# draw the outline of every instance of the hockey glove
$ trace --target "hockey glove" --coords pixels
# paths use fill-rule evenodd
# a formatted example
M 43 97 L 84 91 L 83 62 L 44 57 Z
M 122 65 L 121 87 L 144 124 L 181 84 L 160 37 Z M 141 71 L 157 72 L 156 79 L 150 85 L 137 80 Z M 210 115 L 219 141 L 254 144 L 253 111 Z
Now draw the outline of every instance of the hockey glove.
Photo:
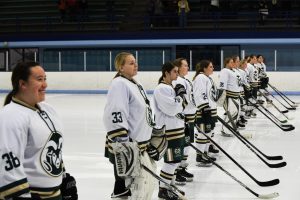
M 174 89 L 176 94 L 176 96 L 180 96 L 180 97 L 184 98 L 184 95 L 187 94 L 186 91 L 185 87 L 181 84 L 177 84 Z
M 68 173 L 65 173 L 64 175 L 60 189 L 61 190 L 62 198 L 64 200 L 78 200 L 78 196 L 77 191 L 76 182 L 75 178 Z

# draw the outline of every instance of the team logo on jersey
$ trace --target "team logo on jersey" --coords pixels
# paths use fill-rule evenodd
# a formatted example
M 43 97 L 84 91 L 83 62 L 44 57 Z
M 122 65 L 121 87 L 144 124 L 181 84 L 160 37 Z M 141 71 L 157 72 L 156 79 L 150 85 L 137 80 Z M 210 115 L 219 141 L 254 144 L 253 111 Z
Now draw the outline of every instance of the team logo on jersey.
M 151 108 L 148 106 L 146 108 L 146 120 L 149 126 L 151 127 L 155 126 L 155 123 L 153 119 L 153 116 Z
M 42 152 L 40 160 L 43 168 L 49 175 L 54 176 L 56 177 L 61 175 L 63 171 L 62 166 L 62 147 L 63 139 L 60 133 L 58 132 L 52 132 Z
M 242 80 L 240 76 L 241 75 L 237 75 L 237 79 L 238 85 L 240 88 L 242 85 Z
M 214 87 L 213 86 L 210 90 L 210 96 L 213 101 L 217 101 L 218 97 L 218 92 L 216 88 Z

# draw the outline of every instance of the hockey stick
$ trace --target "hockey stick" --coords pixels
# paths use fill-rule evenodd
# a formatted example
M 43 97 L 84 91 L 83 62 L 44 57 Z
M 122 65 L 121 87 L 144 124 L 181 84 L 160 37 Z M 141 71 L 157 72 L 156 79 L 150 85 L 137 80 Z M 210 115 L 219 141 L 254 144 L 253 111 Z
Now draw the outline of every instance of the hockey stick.
M 198 132 L 205 136 L 211 142 L 220 150 L 231 160 L 244 172 L 255 182 L 260 186 L 265 187 L 269 186 L 273 186 L 279 184 L 279 179 L 275 179 L 270 181 L 261 182 L 256 179 L 247 171 L 235 160 L 222 148 L 210 137 L 201 131 L 200 127 L 196 125 L 195 125 Z
M 296 128 L 292 125 L 281 125 L 277 123 L 270 117 L 264 112 L 255 104 L 253 104 L 253 103 L 249 101 L 252 106 L 253 106 L 258 110 L 264 115 L 277 126 L 282 130 L 286 132 L 287 131 L 291 131 L 295 129 Z
M 297 103 L 293 101 L 280 91 L 274 86 L 272 86 L 269 82 L 268 85 L 284 99 L 284 98 L 289 101 L 293 104 L 295 104 L 290 106 L 294 107 L 297 107 L 299 103 Z
M 202 152 L 196 147 L 192 144 L 190 143 L 189 145 L 199 153 L 203 155 L 204 155 L 205 158 L 208 159 L 217 167 L 222 171 L 232 178 L 234 180 L 240 184 L 243 187 L 255 196 L 261 199 L 271 199 L 275 198 L 279 196 L 279 193 L 275 192 L 270 194 L 259 194 L 255 192 L 248 187 L 243 183 L 235 177 L 222 167 L 218 164 L 212 160 Z
M 172 185 L 168 183 L 155 173 L 147 167 L 146 166 L 142 164 L 142 167 L 155 178 L 166 185 L 170 190 L 173 194 L 177 195 L 182 200 L 187 200 L 187 198 L 183 195 L 182 195 L 180 190 L 175 186 Z
M 281 156 L 268 156 L 266 155 L 262 152 L 255 146 L 245 138 L 237 131 L 236 131 L 231 127 L 222 119 L 218 116 L 217 115 L 217 119 L 225 126 L 243 143 L 255 154 L 267 164 L 268 166 L 269 164 L 270 163 L 266 163 L 266 161 L 259 156 L 251 147 L 252 147 L 257 151 L 263 156 L 269 160 L 281 160 L 284 158 Z M 275 166 L 280 165 L 279 167 L 282 167 L 286 165 L 286 164 L 284 161 L 283 163 L 275 164 Z M 273 166 L 273 164 L 270 165 Z
M 271 112 L 263 106 L 261 105 L 257 105 L 262 108 L 264 109 L 262 110 L 264 110 L 268 113 L 269 113 L 270 116 L 274 118 L 273 119 L 280 123 L 281 123 L 281 127 L 283 123 L 287 123 L 289 121 L 285 120 L 281 120 L 278 118 Z M 286 117 L 285 114 L 284 116 Z M 250 103 L 252 103 L 251 101 Z
M 278 102 L 287 109 L 290 110 L 296 110 L 296 108 L 291 105 L 287 102 L 289 105 L 290 106 L 292 107 L 288 107 L 285 105 L 280 101 L 279 102 L 279 98 L 278 100 L 272 93 L 269 94 Z M 271 87 L 277 94 L 278 92 L 276 90 Z M 284 100 L 286 101 L 285 98 Z
M 264 97 L 277 111 L 283 114 L 286 113 L 290 112 L 288 110 L 284 110 L 282 111 L 273 103 L 271 99 L 269 99 L 263 92 L 259 92 L 263 95 L 261 96 L 265 96 Z M 266 89 L 264 89 L 265 91 L 269 93 L 270 92 Z M 286 116 L 285 114 L 284 116 Z

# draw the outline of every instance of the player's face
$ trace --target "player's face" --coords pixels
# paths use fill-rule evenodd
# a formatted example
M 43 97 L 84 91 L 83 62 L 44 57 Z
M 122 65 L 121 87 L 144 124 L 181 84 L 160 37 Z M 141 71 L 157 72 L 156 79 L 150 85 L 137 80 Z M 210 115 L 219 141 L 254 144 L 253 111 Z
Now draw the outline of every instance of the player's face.
M 263 57 L 261 56 L 257 58 L 257 61 L 260 63 L 264 62 L 263 61 Z
M 170 79 L 171 81 L 176 80 L 177 80 L 178 74 L 178 67 L 175 67 L 170 71 L 169 75 L 170 73 Z
M 181 63 L 181 67 L 180 65 L 179 72 L 180 76 L 184 76 L 188 74 L 189 67 L 187 61 L 186 60 L 182 60 Z
M 240 59 L 237 57 L 234 63 L 235 66 L 233 67 L 237 68 L 238 68 L 238 67 L 240 64 Z
M 257 58 L 255 56 L 251 59 L 251 63 L 256 64 L 257 62 Z
M 234 68 L 234 61 L 231 59 L 228 63 L 227 65 L 230 69 Z
M 129 55 L 125 58 L 125 62 L 124 64 L 121 68 L 121 73 L 126 77 L 130 79 L 137 74 L 138 68 L 138 66 L 134 57 L 135 56 Z
M 214 69 L 213 65 L 214 64 L 210 63 L 207 68 L 204 68 L 204 74 L 208 76 L 212 74 Z
M 46 76 L 45 72 L 42 67 L 38 66 L 35 66 L 30 69 L 31 74 L 30 75 L 27 81 L 22 81 L 20 82 L 23 94 L 24 95 L 26 100 L 29 105 L 34 106 L 38 103 L 45 100 L 45 93 L 47 85 L 46 80 Z

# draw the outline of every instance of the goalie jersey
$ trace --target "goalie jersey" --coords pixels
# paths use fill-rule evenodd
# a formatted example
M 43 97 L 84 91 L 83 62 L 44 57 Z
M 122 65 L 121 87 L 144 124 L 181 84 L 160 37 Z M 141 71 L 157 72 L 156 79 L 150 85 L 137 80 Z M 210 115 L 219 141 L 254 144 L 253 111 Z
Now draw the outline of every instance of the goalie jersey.
M 0 195 L 0 199 L 7 199 L 20 196 L 25 197 L 29 197 L 33 194 L 38 196 L 43 199 L 54 200 L 60 198 L 60 185 L 62 182 L 63 164 L 62 159 L 62 147 L 63 143 L 62 132 L 62 125 L 58 119 L 56 112 L 47 103 L 40 103 L 35 107 L 30 106 L 20 100 L 13 98 L 11 103 L 2 108 L 0 112 Z
M 105 154 L 106 157 L 110 158 L 110 161 L 113 162 L 113 158 L 114 160 L 111 144 L 116 141 L 123 142 L 130 141 L 131 139 L 138 142 L 139 147 L 141 150 L 145 150 L 149 141 L 151 137 L 152 129 L 155 124 L 153 118 L 149 100 L 148 99 L 146 93 L 141 85 L 134 80 L 130 80 L 124 77 L 120 76 L 113 79 L 109 88 L 107 96 L 107 103 L 104 110 L 103 119 L 105 127 L 107 131 L 106 139 Z
M 228 97 L 235 98 L 239 98 L 240 92 L 240 85 L 239 80 L 237 76 L 237 74 L 234 69 L 223 68 L 220 73 L 220 89 L 226 90 L 226 96 Z

